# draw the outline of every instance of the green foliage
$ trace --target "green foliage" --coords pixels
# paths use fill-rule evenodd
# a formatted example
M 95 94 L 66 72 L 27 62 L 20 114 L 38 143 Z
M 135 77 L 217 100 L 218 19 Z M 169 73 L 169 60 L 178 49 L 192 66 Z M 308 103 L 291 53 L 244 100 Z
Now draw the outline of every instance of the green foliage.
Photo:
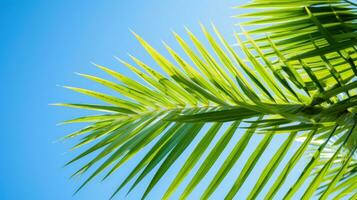
M 79 175 L 98 165 L 85 181 L 78 191 L 94 178 L 103 173 L 105 180 L 125 163 L 148 145 L 153 146 L 119 186 L 114 195 L 133 181 L 130 191 L 152 172 L 153 176 L 142 198 L 148 195 L 193 141 L 198 140 L 164 195 L 163 199 L 169 199 L 184 180 L 190 179 L 180 198 L 186 199 L 212 167 L 235 134 L 242 135 L 226 158 L 202 195 L 202 199 L 208 199 L 232 169 L 256 133 L 265 135 L 249 158 L 227 194 L 227 200 L 235 197 L 268 147 L 272 145 L 272 140 L 276 134 L 287 134 L 286 140 L 278 146 L 277 152 L 265 165 L 256 183 L 250 186 L 249 199 L 255 199 L 267 187 L 266 200 L 276 197 L 277 192 L 284 189 L 287 176 L 295 170 L 299 161 L 307 159 L 297 182 L 290 188 L 285 188 L 285 199 L 292 199 L 297 191 L 304 189 L 302 199 L 309 199 L 314 195 L 322 199 L 333 197 L 338 199 L 357 194 L 357 167 L 356 92 L 357 87 L 356 50 L 357 37 L 356 32 L 356 6 L 348 1 L 336 0 L 254 0 L 249 4 L 240 7 L 247 8 L 252 12 L 237 17 L 253 18 L 240 25 L 240 32 L 234 34 L 237 45 L 230 45 L 213 25 L 211 32 L 202 26 L 202 30 L 209 45 L 204 45 L 194 34 L 187 30 L 190 43 L 174 32 L 174 36 L 186 55 L 180 55 L 168 45 L 164 44 L 172 59 L 166 58 L 135 33 L 134 35 L 164 73 L 160 73 L 137 58 L 131 55 L 132 62 L 119 61 L 145 82 L 144 84 L 103 66 L 95 65 L 115 78 L 116 82 L 89 75 L 79 74 L 117 92 L 114 96 L 72 86 L 67 88 L 102 101 L 106 104 L 95 105 L 83 104 L 55 104 L 62 106 L 99 111 L 99 115 L 87 116 L 63 122 L 68 123 L 86 122 L 90 125 L 65 137 L 83 137 L 74 149 L 84 146 L 89 147 L 67 164 L 69 164 L 93 154 L 93 158 L 74 174 Z M 273 185 L 267 185 L 274 173 L 278 174 Z M 187 176 L 198 163 L 198 168 L 193 177 Z M 214 137 L 219 138 L 216 144 L 208 148 Z M 286 164 L 278 171 L 284 157 L 288 160 Z M 298 149 L 292 148 L 293 144 L 300 142 Z M 204 131 L 203 137 L 198 138 L 200 131 Z M 307 189 L 302 188 L 303 184 L 308 184 Z M 244 53 L 239 53 L 235 46 Z

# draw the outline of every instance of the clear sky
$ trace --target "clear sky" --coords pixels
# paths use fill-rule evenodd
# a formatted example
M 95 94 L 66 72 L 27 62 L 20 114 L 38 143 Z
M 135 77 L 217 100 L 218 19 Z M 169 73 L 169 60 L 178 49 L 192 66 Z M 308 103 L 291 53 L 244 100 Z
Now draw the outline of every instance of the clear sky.
M 71 141 L 64 143 L 55 141 L 79 127 L 77 126 L 55 126 L 57 123 L 84 113 L 74 110 L 48 106 L 48 104 L 58 102 L 82 102 L 87 99 L 78 94 L 66 90 L 55 85 L 90 86 L 95 89 L 95 85 L 74 74 L 78 72 L 93 74 L 102 74 L 90 64 L 91 61 L 116 69 L 125 74 L 130 74 L 116 62 L 113 56 L 127 59 L 127 52 L 136 55 L 144 60 L 148 60 L 147 56 L 129 31 L 129 28 L 140 34 L 155 47 L 162 51 L 161 39 L 176 47 L 170 31 L 174 30 L 183 35 L 185 25 L 202 37 L 199 28 L 199 21 L 208 26 L 212 20 L 230 41 L 234 20 L 230 16 L 236 13 L 231 7 L 243 1 L 223 0 L 153 0 L 149 1 L 137 0 L 94 0 L 88 1 L 80 0 L 74 1 L 34 0 L 30 1 L 20 0 L 0 0 L 0 40 L 1 108 L 0 173 L 0 199 L 9 200 L 29 199 L 33 200 L 94 199 L 107 199 L 131 168 L 130 163 L 108 181 L 95 180 L 74 197 L 71 195 L 84 179 L 69 180 L 70 175 L 84 162 L 63 168 L 63 165 L 77 154 L 66 151 L 75 143 Z M 141 187 L 127 198 L 135 200 L 145 188 Z M 156 188 L 148 199 L 157 199 L 162 190 Z M 222 196 L 222 191 L 227 191 L 228 187 L 223 187 L 213 195 Z M 195 199 L 200 192 L 194 192 L 191 198 Z M 168 182 L 163 181 L 162 185 L 167 186 Z M 121 192 L 118 196 L 125 195 Z

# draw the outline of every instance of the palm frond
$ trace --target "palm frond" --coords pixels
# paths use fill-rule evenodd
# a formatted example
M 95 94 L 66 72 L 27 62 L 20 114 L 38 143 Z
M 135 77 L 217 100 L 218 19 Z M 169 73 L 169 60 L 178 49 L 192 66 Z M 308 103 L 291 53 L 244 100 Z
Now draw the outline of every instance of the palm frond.
M 250 29 L 246 31 L 253 40 L 249 40 L 244 43 L 252 50 L 263 52 L 258 56 L 271 60 L 275 69 L 276 73 L 286 73 L 291 81 L 300 88 L 312 93 L 317 90 L 321 93 L 328 88 L 342 86 L 350 81 L 356 74 L 356 29 L 355 24 L 357 16 L 355 6 L 342 0 L 326 1 L 303 1 L 299 0 L 293 1 L 273 1 L 255 0 L 250 3 L 241 7 L 252 9 L 259 9 L 236 17 L 241 17 L 254 18 L 244 23 L 242 29 Z
M 98 115 L 86 116 L 67 121 L 63 123 L 91 123 L 86 127 L 69 135 L 65 138 L 82 137 L 74 149 L 87 146 L 86 150 L 72 160 L 68 164 L 81 160 L 90 155 L 95 156 L 73 175 L 79 175 L 94 170 L 79 188 L 77 192 L 101 173 L 105 179 L 117 171 L 121 166 L 140 152 L 146 147 L 151 146 L 149 150 L 115 191 L 112 197 L 129 184 L 131 191 L 152 172 L 153 176 L 142 197 L 144 200 L 188 147 L 194 145 L 194 149 L 190 153 L 162 198 L 168 200 L 185 180 L 190 179 L 181 196 L 181 200 L 187 198 L 208 173 L 221 155 L 234 135 L 241 134 L 240 138 L 234 145 L 202 195 L 202 199 L 208 199 L 218 188 L 246 150 L 255 133 L 264 134 L 254 152 L 250 153 L 240 173 L 228 192 L 226 198 L 231 199 L 237 195 L 252 171 L 269 147 L 273 145 L 278 147 L 277 151 L 265 165 L 256 182 L 250 186 L 249 199 L 255 199 L 269 186 L 265 199 L 271 199 L 280 191 L 286 191 L 285 198 L 293 198 L 309 178 L 313 179 L 301 198 L 309 199 L 314 194 L 324 199 L 335 193 L 339 197 L 354 194 L 356 177 L 355 151 L 357 146 L 355 109 L 356 105 L 355 60 L 355 39 L 354 28 L 350 28 L 348 34 L 336 37 L 339 27 L 353 27 L 354 8 L 342 1 L 262 1 L 256 0 L 244 7 L 257 8 L 268 6 L 274 9 L 245 15 L 245 17 L 268 16 L 248 23 L 253 24 L 269 23 L 270 26 L 247 31 L 242 27 L 242 33 L 235 33 L 236 42 L 244 55 L 227 42 L 217 29 L 213 26 L 214 35 L 203 26 L 201 27 L 209 45 L 205 45 L 191 32 L 187 30 L 190 43 L 174 32 L 174 37 L 185 53 L 184 57 L 164 42 L 164 45 L 172 58 L 166 58 L 138 35 L 134 35 L 164 73 L 161 73 L 132 55 L 130 63 L 119 59 L 121 64 L 127 67 L 146 83 L 140 83 L 113 70 L 99 65 L 95 65 L 118 81 L 111 81 L 91 75 L 79 74 L 114 91 L 118 95 L 110 95 L 82 88 L 71 87 L 67 88 L 102 101 L 106 104 L 55 104 L 60 106 L 99 111 Z M 298 165 L 305 167 L 295 185 L 285 185 L 287 177 L 292 174 Z M 285 140 L 277 145 L 272 142 L 279 133 L 286 134 Z M 288 160 L 281 171 L 277 171 L 284 158 Z M 193 177 L 188 176 L 195 166 L 198 168 Z M 310 152 L 309 162 L 303 162 L 304 156 Z M 334 148 L 333 155 L 325 156 L 327 151 Z M 217 136 L 218 140 L 211 149 L 209 146 Z M 342 21 L 338 23 L 334 21 L 338 13 Z M 272 179 L 276 180 L 271 187 L 267 183 Z M 268 36 L 258 37 L 261 32 L 268 33 Z M 294 149 L 299 139 L 303 141 Z M 333 137 L 336 141 L 330 144 Z M 191 143 L 195 140 L 199 141 L 195 144 Z M 315 144 L 315 148 L 309 148 Z

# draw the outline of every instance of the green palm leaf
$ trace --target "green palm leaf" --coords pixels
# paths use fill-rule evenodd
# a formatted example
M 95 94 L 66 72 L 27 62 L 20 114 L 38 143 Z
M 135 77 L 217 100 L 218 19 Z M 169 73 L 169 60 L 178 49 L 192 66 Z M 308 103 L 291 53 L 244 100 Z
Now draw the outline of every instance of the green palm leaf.
M 298 191 L 303 190 L 301 199 L 309 199 L 314 195 L 324 199 L 333 196 L 340 198 L 356 194 L 356 160 L 355 153 L 357 145 L 356 118 L 356 104 L 355 59 L 356 55 L 355 8 L 346 1 L 301 1 L 270 1 L 256 0 L 242 7 L 251 8 L 270 8 L 242 15 L 246 17 L 260 17 L 243 24 L 240 32 L 234 34 L 241 53 L 234 46 L 229 44 L 214 26 L 212 32 L 201 26 L 208 45 L 204 45 L 193 33 L 187 30 L 190 43 L 174 32 L 175 38 L 186 55 L 181 55 L 167 44 L 163 43 L 172 58 L 166 58 L 138 35 L 133 33 L 140 43 L 164 73 L 160 72 L 132 55 L 131 62 L 118 60 L 145 82 L 140 83 L 111 69 L 96 65 L 100 69 L 115 78 L 116 82 L 90 75 L 80 75 L 118 93 L 113 95 L 75 87 L 66 88 L 100 100 L 104 104 L 54 104 L 61 106 L 98 111 L 98 115 L 80 117 L 63 123 L 91 123 L 86 127 L 64 138 L 83 137 L 74 148 L 87 146 L 86 150 L 69 162 L 69 164 L 93 155 L 89 161 L 73 175 L 78 175 L 91 172 L 77 192 L 93 179 L 102 174 L 107 178 L 128 161 L 148 146 L 152 146 L 146 154 L 114 192 L 113 197 L 127 185 L 133 190 L 152 172 L 153 176 L 143 195 L 143 200 L 151 192 L 189 146 L 194 146 L 162 198 L 169 199 L 184 181 L 189 180 L 180 198 L 185 200 L 204 178 L 225 151 L 230 151 L 203 193 L 202 198 L 208 200 L 238 163 L 243 167 L 227 194 L 225 199 L 232 199 L 238 194 L 265 152 L 272 146 L 278 147 L 276 152 L 264 166 L 255 183 L 249 186 L 248 199 L 258 199 L 266 187 L 265 199 L 272 199 L 280 191 L 285 191 L 285 198 L 295 198 Z M 294 185 L 286 185 L 286 180 L 298 167 L 303 170 Z M 254 152 L 247 154 L 246 149 L 257 136 L 260 141 Z M 236 134 L 241 136 L 232 149 L 226 148 Z M 285 140 L 277 145 L 272 142 L 280 134 L 285 134 Z M 248 160 L 242 164 L 241 155 L 248 155 Z M 250 25 L 259 26 L 248 30 Z M 210 147 L 216 137 L 218 141 Z M 267 184 L 274 179 L 274 185 Z M 303 184 L 310 184 L 305 190 Z

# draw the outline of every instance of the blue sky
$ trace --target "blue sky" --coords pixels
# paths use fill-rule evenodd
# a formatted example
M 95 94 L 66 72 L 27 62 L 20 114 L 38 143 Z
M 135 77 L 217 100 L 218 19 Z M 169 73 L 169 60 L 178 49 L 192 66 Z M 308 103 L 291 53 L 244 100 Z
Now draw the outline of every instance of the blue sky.
M 208 26 L 212 20 L 228 39 L 230 38 L 235 20 L 229 17 L 236 12 L 231 8 L 239 1 L 227 0 L 164 0 L 143 1 L 139 0 L 72 1 L 66 0 L 61 1 L 37 0 L 28 1 L 12 0 L 7 1 L 1 0 L 0 5 L 0 30 L 1 90 L 1 114 L 0 167 L 0 199 L 8 200 L 27 199 L 41 200 L 86 199 L 107 199 L 132 166 L 130 162 L 117 174 L 107 181 L 103 182 L 95 180 L 73 198 L 72 194 L 84 179 L 69 180 L 70 175 L 84 162 L 63 168 L 63 165 L 77 153 L 67 151 L 75 142 L 55 142 L 60 138 L 80 126 L 54 126 L 59 122 L 86 113 L 68 109 L 48 106 L 48 104 L 58 102 L 83 102 L 87 98 L 56 86 L 59 85 L 90 86 L 95 89 L 95 85 L 74 74 L 78 72 L 102 75 L 99 71 L 90 64 L 91 61 L 110 67 L 130 76 L 129 72 L 118 64 L 113 56 L 128 59 L 127 52 L 148 61 L 148 57 L 131 34 L 129 28 L 140 34 L 155 47 L 163 51 L 161 40 L 166 41 L 176 47 L 170 30 L 183 34 L 185 25 L 200 36 L 199 21 Z M 140 187 L 127 199 L 136 199 L 144 189 Z M 148 198 L 156 200 L 162 190 L 156 189 Z M 213 196 L 218 197 L 229 187 L 221 187 Z M 195 199 L 205 186 L 201 186 L 190 198 Z M 168 178 L 161 183 L 166 186 Z M 239 172 L 239 165 L 234 173 Z

